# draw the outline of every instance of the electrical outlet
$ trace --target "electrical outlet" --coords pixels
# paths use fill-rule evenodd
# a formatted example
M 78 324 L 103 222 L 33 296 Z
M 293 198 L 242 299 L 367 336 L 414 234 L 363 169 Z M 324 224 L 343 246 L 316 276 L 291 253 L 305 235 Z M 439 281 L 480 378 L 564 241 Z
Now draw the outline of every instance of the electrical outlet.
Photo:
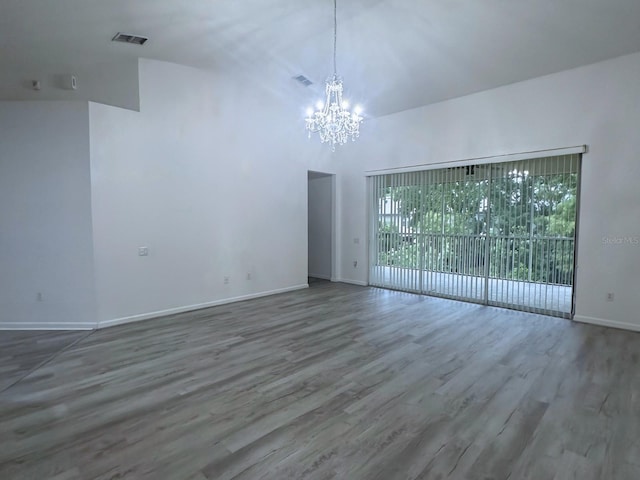
M 148 247 L 146 246 L 141 246 L 139 247 L 138 248 L 138 255 L 141 256 L 148 256 Z
M 36 298 L 38 302 L 42 302 L 43 300 L 43 296 L 41 292 L 38 292 L 36 296 Z
M 224 284 L 229 284 L 230 282 L 230 277 L 228 276 L 224 276 L 223 281 Z
M 609 294 L 608 292 L 606 298 L 608 302 L 613 302 L 614 300 L 614 293 L 610 292 Z
M 357 237 L 353 239 L 354 244 L 359 245 L 360 243 L 360 238 Z
M 251 280 L 251 274 L 249 271 L 246 276 L 246 278 L 247 280 Z
M 357 262 L 358 264 L 357 260 L 354 260 L 353 263 L 353 267 L 356 268 L 357 268 Z

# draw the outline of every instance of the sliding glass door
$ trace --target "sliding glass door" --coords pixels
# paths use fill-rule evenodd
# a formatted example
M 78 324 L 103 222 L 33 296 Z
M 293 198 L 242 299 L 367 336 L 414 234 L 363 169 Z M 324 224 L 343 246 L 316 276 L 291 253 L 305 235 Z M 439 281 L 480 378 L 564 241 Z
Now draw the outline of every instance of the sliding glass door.
M 370 284 L 377 286 L 567 317 L 572 314 L 576 222 L 580 155 L 566 155 L 514 162 L 460 167 L 376 176 L 371 177 Z

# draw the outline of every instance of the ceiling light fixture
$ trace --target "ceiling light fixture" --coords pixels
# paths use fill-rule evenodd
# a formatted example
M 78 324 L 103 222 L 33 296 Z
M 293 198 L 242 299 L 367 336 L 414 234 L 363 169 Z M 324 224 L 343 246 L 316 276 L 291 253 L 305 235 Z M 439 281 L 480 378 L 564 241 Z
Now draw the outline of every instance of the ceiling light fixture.
M 315 111 L 311 108 L 307 109 L 306 128 L 310 139 L 312 133 L 318 133 L 322 143 L 329 143 L 334 151 L 337 144 L 345 144 L 350 137 L 353 142 L 359 135 L 359 127 L 363 119 L 361 115 L 362 111 L 359 105 L 355 107 L 352 114 L 348 109 L 349 103 L 343 99 L 343 85 L 342 80 L 337 74 L 336 60 L 337 44 L 337 0 L 334 0 L 334 39 L 333 60 L 334 74 L 326 80 L 325 95 L 325 102 L 319 101 Z

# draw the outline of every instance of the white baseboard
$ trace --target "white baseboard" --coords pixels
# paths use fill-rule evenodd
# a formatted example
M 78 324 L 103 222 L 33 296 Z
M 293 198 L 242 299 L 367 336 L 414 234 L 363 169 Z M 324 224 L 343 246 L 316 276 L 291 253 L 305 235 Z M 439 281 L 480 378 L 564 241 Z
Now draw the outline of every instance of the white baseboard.
M 633 331 L 640 332 L 640 325 L 625 322 L 621 322 L 617 321 L 585 316 L 575 315 L 573 319 L 577 322 L 620 329 Z
M 368 286 L 368 284 L 367 282 L 349 279 L 336 279 L 333 281 L 350 284 L 362 286 Z
M 0 330 L 92 330 L 97 327 L 95 323 L 81 322 L 62 322 L 58 323 L 50 322 L 0 322 Z
M 128 323 L 164 316 L 192 311 L 237 302 L 288 292 L 308 288 L 308 283 L 294 286 L 235 297 L 228 298 L 204 303 L 151 312 L 142 314 L 102 321 L 98 323 L 97 328 L 100 329 Z
M 331 280 L 331 276 L 320 274 L 308 273 L 308 277 L 322 279 L 327 280 Z

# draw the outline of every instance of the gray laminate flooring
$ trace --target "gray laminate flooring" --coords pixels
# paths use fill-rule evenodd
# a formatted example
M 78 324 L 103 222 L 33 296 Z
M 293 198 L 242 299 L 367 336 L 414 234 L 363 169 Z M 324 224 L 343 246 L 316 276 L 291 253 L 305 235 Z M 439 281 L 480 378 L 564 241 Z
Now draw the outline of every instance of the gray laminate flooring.
M 74 480 L 103 479 L 236 479 L 373 479 L 632 480 L 640 479 L 640 334 L 576 324 L 569 321 L 392 291 L 315 281 L 310 289 L 97 331 L 68 343 L 51 342 L 48 361 L 42 361 L 42 340 L 60 333 L 37 333 L 39 340 L 0 331 L 2 372 L 29 371 L 0 394 L 0 479 Z M 31 363 L 28 351 L 37 350 Z
M 80 339 L 87 335 L 87 332 L 69 331 L 0 331 L 0 393 L 35 369 L 51 359 L 57 354 Z

